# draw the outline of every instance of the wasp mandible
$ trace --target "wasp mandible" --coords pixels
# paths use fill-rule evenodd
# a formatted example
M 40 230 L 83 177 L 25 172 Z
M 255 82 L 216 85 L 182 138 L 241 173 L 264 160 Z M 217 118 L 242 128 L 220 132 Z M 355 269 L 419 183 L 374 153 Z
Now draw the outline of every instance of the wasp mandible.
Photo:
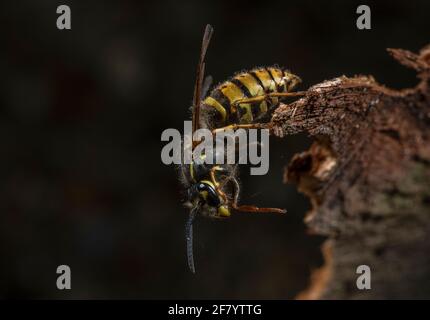
M 205 61 L 206 52 L 213 33 L 213 27 L 208 24 L 205 29 L 196 73 L 192 109 L 192 134 L 201 127 L 211 130 L 214 135 L 218 132 L 228 129 L 234 130 L 239 129 L 264 128 L 267 123 L 263 122 L 268 119 L 279 102 L 283 98 L 303 95 L 303 92 L 290 92 L 302 81 L 298 76 L 278 67 L 261 67 L 238 73 L 230 79 L 218 85 L 206 97 L 211 81 L 210 75 L 204 79 Z M 276 213 L 285 213 L 285 209 L 273 208 L 262 208 L 251 205 L 238 205 L 240 188 L 238 180 L 238 169 L 237 164 L 206 164 L 203 157 L 192 160 L 191 164 L 182 164 L 180 170 L 181 180 L 185 188 L 187 198 L 184 205 L 191 210 L 186 225 L 186 233 L 188 265 L 191 271 L 195 273 L 193 253 L 193 222 L 197 214 L 217 218 L 229 217 L 232 211 L 263 213 L 271 212 Z M 199 142 L 192 141 L 192 150 Z

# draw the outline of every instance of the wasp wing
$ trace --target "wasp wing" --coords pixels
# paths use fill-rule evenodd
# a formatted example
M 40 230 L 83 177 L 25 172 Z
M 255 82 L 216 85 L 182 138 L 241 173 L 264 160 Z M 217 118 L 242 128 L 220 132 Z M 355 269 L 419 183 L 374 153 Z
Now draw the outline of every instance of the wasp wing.
M 209 43 L 213 33 L 213 29 L 211 25 L 206 25 L 206 26 L 202 42 L 201 50 L 199 60 L 197 67 L 195 85 L 194 89 L 193 104 L 193 108 L 192 129 L 193 133 L 199 128 L 200 116 L 200 108 L 201 102 L 203 81 L 204 75 L 205 64 L 204 60 Z
M 208 75 L 209 76 L 206 76 L 204 81 L 203 84 L 201 92 L 201 98 L 200 96 L 201 102 L 207 94 L 212 84 L 213 80 L 212 76 Z

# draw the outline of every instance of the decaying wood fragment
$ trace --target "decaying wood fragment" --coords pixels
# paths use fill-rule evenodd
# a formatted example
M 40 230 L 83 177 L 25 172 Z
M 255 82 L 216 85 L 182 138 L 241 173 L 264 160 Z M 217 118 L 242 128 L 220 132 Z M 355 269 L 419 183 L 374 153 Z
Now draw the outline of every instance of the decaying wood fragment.
M 307 195 L 312 203 L 312 209 L 304 219 L 312 232 L 329 237 L 324 246 L 325 265 L 314 273 L 310 287 L 299 295 L 300 299 L 419 298 L 430 298 L 430 47 L 426 47 L 418 54 L 399 49 L 389 49 L 390 54 L 402 64 L 415 70 L 419 79 L 418 85 L 414 88 L 397 91 L 384 87 L 369 76 L 340 77 L 312 86 L 304 97 L 289 105 L 282 105 L 276 110 L 271 123 L 272 133 L 281 137 L 301 132 L 307 132 L 315 141 L 309 150 L 294 156 L 285 171 L 285 181 L 295 183 L 300 191 Z M 359 265 L 368 265 L 371 269 L 371 290 L 358 290 L 356 284 L 356 270 Z

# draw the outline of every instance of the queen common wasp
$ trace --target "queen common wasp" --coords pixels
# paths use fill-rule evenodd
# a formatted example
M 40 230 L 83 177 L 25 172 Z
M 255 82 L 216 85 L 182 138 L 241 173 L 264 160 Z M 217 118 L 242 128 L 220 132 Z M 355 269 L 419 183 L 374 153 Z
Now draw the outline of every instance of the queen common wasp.
M 208 24 L 204 33 L 199 60 L 197 67 L 192 108 L 192 133 L 201 128 L 209 129 L 213 135 L 228 129 L 234 130 L 239 129 L 265 128 L 274 109 L 283 98 L 303 95 L 303 92 L 290 92 L 302 81 L 298 76 L 278 67 L 260 67 L 238 73 L 228 80 L 214 87 L 207 96 L 211 82 L 211 77 L 204 77 L 206 51 L 213 33 L 213 28 Z M 195 272 L 193 253 L 193 221 L 198 214 L 215 218 L 224 218 L 229 217 L 232 211 L 263 213 L 269 212 L 284 213 L 286 210 L 275 208 L 262 208 L 251 205 L 239 205 L 240 186 L 238 180 L 238 164 L 208 164 L 205 160 L 205 154 L 193 159 L 190 164 L 182 164 L 180 168 L 180 178 L 184 186 L 186 199 L 184 205 L 191 210 L 186 225 L 186 233 L 188 265 L 191 271 Z M 193 150 L 200 141 L 191 141 Z

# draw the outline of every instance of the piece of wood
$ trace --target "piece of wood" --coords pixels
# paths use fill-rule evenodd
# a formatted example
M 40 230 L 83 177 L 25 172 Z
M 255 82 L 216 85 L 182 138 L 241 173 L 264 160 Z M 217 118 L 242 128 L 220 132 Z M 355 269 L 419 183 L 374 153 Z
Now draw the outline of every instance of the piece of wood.
M 314 272 L 309 288 L 298 295 L 299 299 L 327 299 L 430 298 L 430 47 L 428 46 L 418 54 L 399 49 L 388 50 L 400 63 L 416 70 L 420 82 L 415 88 L 396 91 L 380 85 L 371 76 L 339 77 L 311 87 L 304 97 L 288 105 L 282 105 L 275 111 L 271 123 L 272 134 L 282 137 L 306 131 L 315 141 L 308 151 L 295 155 L 285 170 L 285 181 L 297 184 L 299 190 L 308 196 L 313 208 L 306 215 L 305 222 L 313 233 L 328 236 L 323 248 L 325 263 L 321 269 Z M 359 265 L 368 265 L 371 270 L 371 290 L 359 290 L 356 285 L 357 274 L 356 270 Z

